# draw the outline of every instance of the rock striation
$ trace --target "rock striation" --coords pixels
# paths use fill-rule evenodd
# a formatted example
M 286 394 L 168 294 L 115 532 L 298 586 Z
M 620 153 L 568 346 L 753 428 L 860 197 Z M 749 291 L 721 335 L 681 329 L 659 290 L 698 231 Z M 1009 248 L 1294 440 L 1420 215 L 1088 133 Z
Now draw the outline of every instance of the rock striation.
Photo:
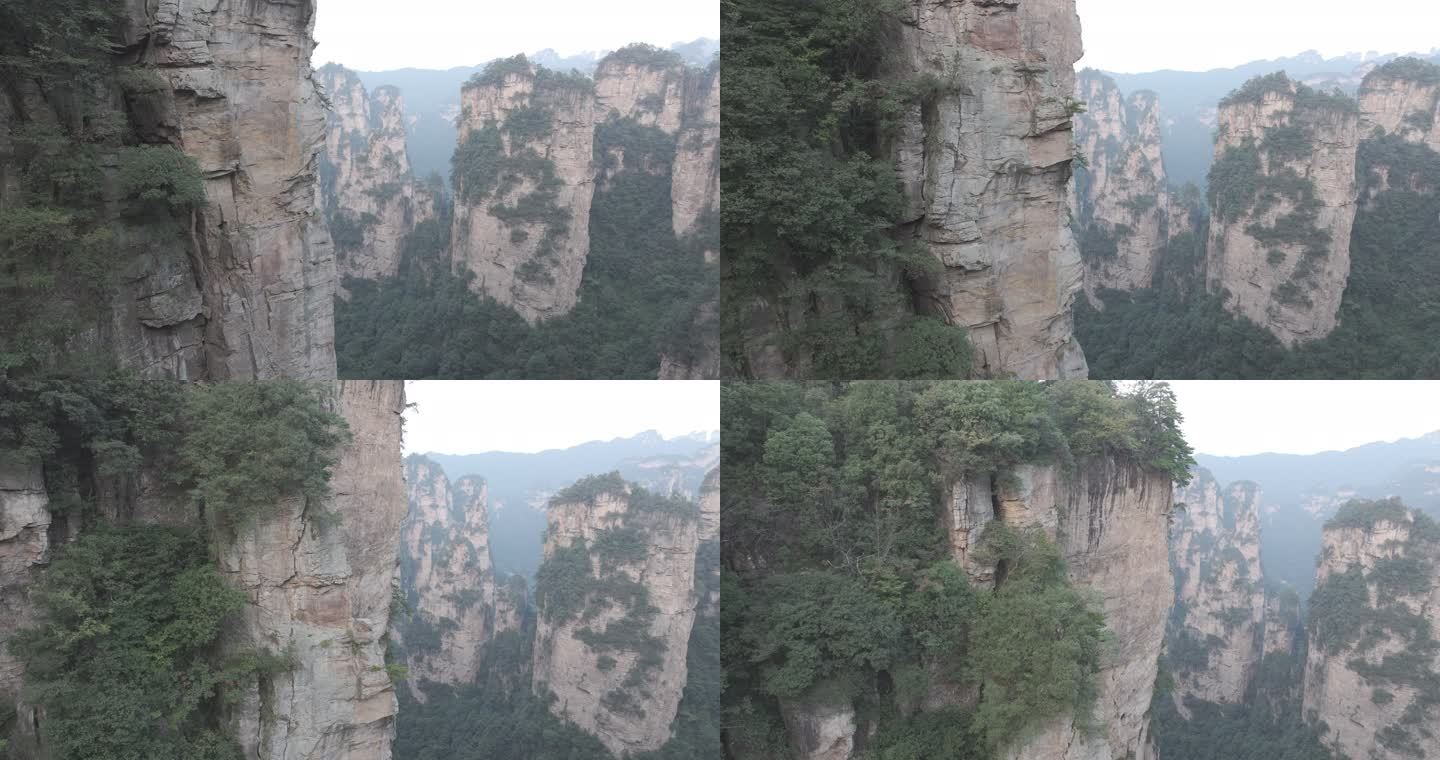
M 1078 99 L 1086 109 L 1074 118 L 1077 150 L 1087 161 L 1075 169 L 1074 214 L 1085 264 L 1085 292 L 1095 302 L 1100 291 L 1107 289 L 1130 291 L 1151 287 L 1170 234 L 1170 217 L 1174 209 L 1161 152 L 1160 104 L 1154 92 L 1142 91 L 1125 97 L 1111 78 L 1088 68 L 1078 76 Z
M 1220 103 L 1215 165 L 1211 174 L 1210 198 L 1212 219 L 1207 248 L 1207 289 L 1224 297 L 1227 309 L 1268 329 L 1287 347 L 1326 337 L 1338 324 L 1339 307 L 1350 274 L 1350 239 L 1356 211 L 1357 187 L 1355 170 L 1360 131 L 1356 103 L 1343 95 L 1319 93 L 1289 80 L 1283 73 L 1252 80 Z
M 207 204 L 193 214 L 188 240 L 127 240 L 131 258 L 109 319 L 95 343 L 120 356 L 124 364 L 158 376 L 195 380 L 289 379 L 324 380 L 335 378 L 333 319 L 335 276 L 334 251 L 317 203 L 317 159 L 324 142 L 326 118 L 309 63 L 313 47 L 314 0 L 260 3 L 230 0 L 199 4 L 168 1 L 152 3 L 128 2 L 121 40 L 126 58 L 149 68 L 158 77 L 146 90 L 128 95 L 142 141 L 172 145 L 195 159 L 204 173 Z
M 993 0 L 969 3 L 912 3 L 904 10 L 895 57 L 895 78 L 935 82 L 935 94 L 910 107 L 903 117 L 893 154 L 906 202 L 899 233 L 927 248 L 943 269 L 913 286 L 921 310 L 968 329 L 975 350 L 978 374 L 1038 380 L 1086 376 L 1085 359 L 1073 336 L 1072 304 L 1082 284 L 1083 266 L 1069 223 L 1068 188 L 1074 151 L 1071 119 L 1075 81 L 1073 65 L 1083 52 L 1075 0 Z
M 1423 144 L 1440 153 L 1440 66 L 1411 58 L 1402 58 L 1378 67 L 1364 78 L 1358 93 L 1360 108 L 1362 138 L 1370 138 L 1378 128 L 1390 135 L 1397 135 L 1410 142 Z
M 424 681 L 457 686 L 474 682 L 484 645 L 504 631 L 519 629 L 518 600 L 508 599 L 498 584 L 490 553 L 486 487 L 483 479 L 468 475 L 451 484 L 439 464 L 416 454 L 404 462 L 409 495 L 409 509 L 401 533 L 401 588 L 410 609 L 408 619 L 401 627 L 400 640 L 411 676 L 410 690 L 422 702 Z
M 1006 752 L 1011 760 L 1108 760 L 1119 757 L 1153 760 L 1149 710 L 1171 599 L 1154 591 L 1171 587 L 1171 572 L 1165 549 L 1173 486 L 1167 476 L 1148 471 L 1128 462 L 1106 457 L 1079 463 L 1071 474 L 1053 465 L 1016 467 L 1012 478 L 973 477 L 952 482 L 944 522 L 952 557 L 977 584 L 993 585 L 997 569 L 978 564 L 973 551 L 988 525 L 997 520 L 1013 526 L 1041 526 L 1060 548 L 1073 584 L 1098 594 L 1114 645 L 1101 666 L 1094 720 L 1100 730 L 1088 732 L 1071 717 L 1057 719 L 1033 737 Z
M 1440 736 L 1432 730 L 1440 713 L 1440 649 L 1435 638 L 1440 628 L 1440 528 L 1424 514 L 1407 510 L 1396 499 L 1356 508 L 1356 501 L 1347 506 L 1324 528 L 1315 594 L 1311 596 L 1303 707 L 1327 745 L 1348 756 L 1392 760 L 1440 755 Z
M 533 659 L 534 689 L 542 695 L 554 693 L 551 712 L 599 738 L 616 756 L 658 749 L 668 740 L 688 678 L 687 650 L 698 607 L 696 572 L 701 530 L 715 523 L 713 515 L 704 520 L 693 502 L 662 500 L 615 479 L 580 481 L 592 486 L 587 494 L 567 489 L 549 504 L 543 565 L 537 578 L 539 609 Z M 545 578 L 563 576 L 584 592 L 568 610 L 562 603 L 563 589 L 551 594 Z M 714 511 L 718 500 L 706 495 L 704 512 Z
M 1176 599 L 1172 631 L 1168 634 L 1167 653 L 1175 683 L 1172 695 L 1180 714 L 1189 717 L 1188 700 L 1234 704 L 1243 702 L 1269 639 L 1260 555 L 1260 490 L 1254 483 L 1241 481 L 1222 488 L 1209 471 L 1198 467 L 1190 484 L 1175 491 L 1174 500 L 1183 506 L 1172 539 L 1172 559 L 1176 581 Z
M 383 86 L 368 94 L 357 73 L 330 63 L 316 72 L 333 108 L 328 113 L 325 149 L 321 165 L 321 192 L 324 209 L 335 245 L 339 278 L 383 279 L 395 276 L 399 269 L 403 241 L 416 225 L 435 216 L 435 199 L 430 192 L 416 185 L 406 149 L 406 122 L 400 90 Z

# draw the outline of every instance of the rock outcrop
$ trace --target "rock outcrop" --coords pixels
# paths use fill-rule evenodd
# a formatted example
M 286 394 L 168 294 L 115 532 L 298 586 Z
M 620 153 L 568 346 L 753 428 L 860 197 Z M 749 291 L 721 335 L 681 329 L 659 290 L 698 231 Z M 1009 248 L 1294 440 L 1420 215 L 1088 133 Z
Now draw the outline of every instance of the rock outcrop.
M 1207 289 L 1224 297 L 1227 309 L 1268 329 L 1287 347 L 1325 337 L 1337 326 L 1340 303 L 1350 274 L 1350 238 L 1356 211 L 1357 187 L 1355 170 L 1359 136 L 1359 118 L 1354 101 L 1342 95 L 1318 93 L 1279 74 L 1253 80 L 1220 103 L 1215 165 L 1211 174 L 1211 224 L 1207 252 Z
M 459 122 L 458 182 L 452 237 L 452 257 L 456 265 L 476 273 L 472 288 L 517 312 L 532 324 L 569 313 L 575 306 L 589 248 L 589 216 L 595 188 L 593 150 L 598 110 L 594 83 L 584 77 L 561 75 L 531 65 L 522 56 L 472 79 L 462 91 L 462 112 Z
M 1037 380 L 1086 376 L 1085 359 L 1073 336 L 1072 304 L 1082 283 L 1082 262 L 1069 224 L 1068 191 L 1074 147 L 1071 123 L 1075 78 L 1073 64 L 1081 55 L 1080 25 L 1073 0 L 991 0 L 971 3 L 915 3 L 908 6 L 894 55 L 896 79 L 927 78 L 937 84 L 934 96 L 910 107 L 902 121 L 894 152 L 897 175 L 907 199 L 900 233 L 926 247 L 944 270 L 914 286 L 921 310 L 968 329 L 979 374 Z
M 321 197 L 336 251 L 338 275 L 342 278 L 381 279 L 395 276 L 399 268 L 402 242 L 417 224 L 434 216 L 434 197 L 416 184 L 407 154 L 405 116 L 400 91 L 393 87 L 381 87 L 369 94 L 356 73 L 331 63 L 318 71 L 320 82 L 331 103 L 325 149 L 321 165 Z
M 1094 302 L 1103 289 L 1130 291 L 1150 287 L 1169 237 L 1169 219 L 1173 205 L 1161 153 L 1160 108 L 1156 94 L 1145 90 L 1125 97 L 1111 78 L 1088 68 L 1078 76 L 1079 99 L 1087 109 L 1075 117 L 1075 133 L 1078 151 L 1088 164 L 1075 168 L 1074 210 L 1085 265 L 1085 292 Z
M 408 621 L 401 625 L 401 638 L 411 677 L 410 690 L 423 702 L 423 681 L 452 685 L 469 684 L 475 679 L 484 645 L 501 632 L 520 628 L 515 600 L 508 599 L 498 586 L 490 551 L 486 485 L 481 477 L 465 476 L 452 485 L 439 465 L 418 454 L 406 459 L 406 476 L 409 492 L 409 510 L 402 532 L 401 561 L 401 587 L 410 608 Z
M 1260 558 L 1260 491 L 1253 482 L 1237 482 L 1222 488 L 1207 469 L 1199 468 L 1188 486 L 1175 490 L 1175 503 L 1184 505 L 1173 535 L 1171 556 L 1177 583 L 1173 627 L 1167 639 L 1167 652 L 1175 685 L 1172 695 L 1181 714 L 1189 717 L 1188 700 L 1234 704 L 1242 702 L 1264 652 L 1266 604 Z
M 1022 744 L 1009 749 L 1006 756 L 1012 760 L 1109 760 L 1120 757 L 1152 759 L 1149 710 L 1170 604 L 1169 596 L 1154 590 L 1170 588 L 1172 580 L 1165 547 L 1173 487 L 1168 477 L 1109 457 L 1080 462 L 1071 474 L 1053 466 L 1020 465 L 1003 483 L 982 476 L 952 483 L 944 524 L 953 558 L 978 584 L 993 585 L 997 569 L 977 563 L 973 551 L 988 524 L 998 519 L 1011 526 L 1041 526 L 1060 548 L 1072 583 L 1099 595 L 1113 646 L 1102 662 L 1094 718 L 1098 730 L 1089 733 L 1069 716 L 1056 720 Z
M 550 503 L 544 553 L 546 561 L 536 582 L 540 608 L 534 648 L 534 687 L 539 694 L 554 693 L 551 712 L 599 738 L 616 755 L 654 750 L 667 742 L 688 679 L 687 649 L 697 610 L 696 562 L 701 526 L 710 524 L 692 503 L 659 500 L 652 494 L 642 496 L 617 478 L 581 480 L 593 486 L 585 494 L 568 489 Z M 546 585 L 546 576 L 565 577 L 584 592 L 569 609 Z
M 1407 511 L 1396 499 L 1385 502 L 1346 505 L 1324 529 L 1316 589 L 1310 600 L 1309 642 L 1304 681 L 1304 709 L 1326 744 L 1350 757 L 1383 760 L 1440 756 L 1440 736 L 1433 729 L 1440 716 L 1440 646 L 1435 641 L 1440 628 L 1440 526 L 1421 513 Z
M 120 356 L 124 364 L 158 376 L 211 380 L 280 378 L 322 380 L 335 378 L 333 307 L 336 277 L 333 247 L 317 203 L 317 161 L 325 136 L 324 106 L 310 71 L 315 6 L 313 0 L 257 3 L 244 0 L 219 0 L 206 4 L 174 2 L 142 3 L 129 1 L 122 38 L 126 58 L 146 67 L 158 77 L 148 90 L 128 95 L 142 141 L 173 145 L 196 160 L 205 177 L 206 206 L 195 211 L 186 240 L 127 240 L 133 254 L 113 304 L 112 318 L 99 334 L 97 345 Z
M 9 651 L 8 640 L 17 632 L 33 624 L 33 607 L 29 598 L 29 590 L 49 560 L 51 515 L 42 470 L 38 463 L 27 463 L 0 458 L 0 711 L 8 711 L 15 705 L 21 726 L 34 725 L 29 710 L 18 704 L 23 683 L 23 664 Z M 7 723 L 9 717 L 0 712 L 0 725 Z
M 1359 89 L 1362 139 L 1372 136 L 1377 128 L 1391 135 L 1398 135 L 1409 142 L 1422 143 L 1440 153 L 1440 66 L 1411 58 L 1402 58 L 1379 67 L 1366 76 Z
M 681 128 L 677 136 L 677 153 L 672 172 L 672 219 L 674 232 L 678 238 L 707 235 L 718 238 L 710 228 L 718 229 L 721 189 L 719 166 L 720 116 L 721 85 L 718 64 L 702 70 L 688 70 L 685 82 Z M 707 240 L 708 244 L 702 252 L 708 262 L 718 262 L 718 240 Z M 718 345 L 715 354 L 716 369 L 708 378 L 718 378 Z

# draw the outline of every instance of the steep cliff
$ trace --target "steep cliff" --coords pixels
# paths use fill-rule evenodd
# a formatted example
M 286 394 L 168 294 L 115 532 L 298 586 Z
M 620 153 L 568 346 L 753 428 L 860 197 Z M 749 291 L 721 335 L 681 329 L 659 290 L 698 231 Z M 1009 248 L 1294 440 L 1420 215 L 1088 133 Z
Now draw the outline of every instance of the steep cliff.
M 561 75 L 531 64 L 522 56 L 492 66 L 469 82 L 463 90 L 455 170 L 456 202 L 452 236 L 452 257 L 456 265 L 476 273 L 472 288 L 521 314 L 531 324 L 567 314 L 575 307 L 588 253 L 590 212 L 595 187 L 592 157 L 598 108 L 594 82 L 582 76 Z
M 422 681 L 453 685 L 469 684 L 474 680 L 484 645 L 503 631 L 519 629 L 517 604 L 498 588 L 490 552 L 486 486 L 482 479 L 469 475 L 451 484 L 439 465 L 418 455 L 406 459 L 406 478 L 409 490 L 409 510 L 402 532 L 401 563 L 401 589 L 409 603 L 409 618 L 401 627 L 401 642 L 412 678 L 411 691 L 423 702 Z
M 701 521 L 694 502 L 658 496 L 631 486 L 613 475 L 588 478 L 555 496 L 549 508 L 544 564 L 537 575 L 538 619 L 534 649 L 534 688 L 538 694 L 554 693 L 551 712 L 599 738 L 615 754 L 655 750 L 669 740 L 688 678 L 687 651 L 697 609 L 696 564 Z
M 402 241 L 416 225 L 434 216 L 434 197 L 415 183 L 406 148 L 406 119 L 400 92 L 394 87 L 381 87 L 369 94 L 356 73 L 331 63 L 318 71 L 320 82 L 331 103 L 327 121 L 326 145 L 321 164 L 321 198 L 335 247 L 339 277 L 376 279 L 396 276 L 399 267 Z
M 1436 66 L 1418 60 L 1402 58 L 1377 68 L 1365 77 L 1359 89 L 1362 139 L 1372 136 L 1376 128 L 1382 129 L 1388 134 L 1400 136 L 1410 142 L 1421 143 L 1440 153 L 1440 78 L 1436 74 Z
M 704 69 L 690 69 L 686 74 L 681 126 L 677 142 L 677 154 L 672 174 L 672 221 L 676 236 L 682 238 L 695 235 L 710 235 L 703 253 L 708 262 L 718 261 L 718 218 L 721 191 L 719 161 L 721 83 L 718 63 Z
M 1379 502 L 1350 502 L 1326 526 L 1307 628 L 1309 643 L 1304 682 L 1304 706 L 1327 744 L 1349 756 L 1384 760 L 1440 754 L 1440 736 L 1432 730 L 1440 710 L 1440 645 L 1435 638 L 1440 619 L 1440 526 L 1423 513 L 1409 511 L 1396 499 Z
M 123 56 L 159 76 L 153 90 L 131 93 L 129 103 L 137 133 L 144 142 L 173 145 L 196 160 L 203 174 L 207 204 L 195 211 L 186 240 L 133 241 L 148 250 L 133 257 L 122 291 L 113 300 L 113 317 L 100 336 L 127 364 L 158 375 L 211 380 L 269 378 L 324 380 L 335 377 L 333 337 L 334 251 L 317 207 L 317 157 L 324 141 L 325 115 L 310 67 L 315 7 L 312 1 L 258 4 L 241 0 L 224 0 L 204 6 L 176 2 L 128 3 Z
M 1289 80 L 1283 73 L 1254 79 L 1220 103 L 1215 165 L 1210 176 L 1211 225 L 1207 251 L 1207 288 L 1225 298 L 1227 309 L 1266 328 L 1288 347 L 1325 337 L 1338 325 L 1340 303 L 1350 274 L 1350 239 L 1356 211 L 1357 187 L 1355 169 L 1360 132 L 1356 103 L 1343 95 L 1319 93 Z
M 1152 758 L 1149 709 L 1170 603 L 1169 596 L 1153 592 L 1171 586 L 1171 573 L 1165 550 L 1172 487 L 1168 477 L 1109 457 L 1083 462 L 1071 474 L 1053 466 L 1022 466 L 1006 479 L 972 478 L 952 483 L 945 523 L 952 557 L 978 584 L 993 585 L 1004 568 L 979 563 L 973 550 L 994 520 L 1015 527 L 1040 526 L 1060 547 L 1071 583 L 1098 594 L 1115 648 L 1102 660 L 1093 720 L 1102 730 L 1088 732 L 1072 715 L 1055 720 L 1037 735 L 1006 751 L 1011 760 L 1107 760 L 1118 757 Z
M 968 329 L 980 374 L 1036 379 L 1085 376 L 1087 366 L 1073 335 L 1071 307 L 1082 282 L 1082 263 L 1069 225 L 1068 191 L 1074 147 L 1071 123 L 1075 78 L 1073 64 L 1081 55 L 1080 25 L 1073 0 L 1000 0 L 974 3 L 914 3 L 905 13 L 895 54 L 897 78 L 922 78 L 934 84 L 932 94 L 907 109 L 893 152 L 897 175 L 907 197 L 899 231 L 927 249 L 943 270 L 914 285 L 920 310 Z
M 1168 632 L 1167 653 L 1175 683 L 1173 697 L 1180 714 L 1188 717 L 1187 699 L 1233 704 L 1242 702 L 1270 638 L 1265 624 L 1266 606 L 1260 559 L 1260 492 L 1253 482 L 1237 482 L 1222 488 L 1207 469 L 1200 468 L 1191 484 L 1175 492 L 1175 503 L 1184 505 L 1172 539 L 1172 559 L 1176 580 L 1176 596 L 1172 629 Z
M 1170 232 L 1169 218 L 1175 204 L 1170 197 L 1161 151 L 1160 109 L 1156 94 L 1145 90 L 1125 97 L 1110 77 L 1088 68 L 1080 73 L 1078 98 L 1087 109 L 1074 118 L 1077 150 L 1087 161 L 1075 169 L 1074 211 L 1085 265 L 1085 291 L 1094 301 L 1102 288 L 1129 291 L 1150 287 Z

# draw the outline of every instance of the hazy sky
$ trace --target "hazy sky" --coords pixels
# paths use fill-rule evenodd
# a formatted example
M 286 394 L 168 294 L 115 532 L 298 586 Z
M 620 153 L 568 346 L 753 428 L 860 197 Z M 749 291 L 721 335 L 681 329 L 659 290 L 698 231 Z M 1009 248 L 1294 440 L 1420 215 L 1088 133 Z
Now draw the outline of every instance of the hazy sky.
M 568 447 L 595 440 L 612 440 L 655 429 L 667 438 L 719 429 L 719 382 L 696 381 L 415 381 L 406 383 L 407 399 L 417 406 L 406 411 L 405 454 L 430 452 L 460 454 L 500 451 L 528 453 Z
M 1198 453 L 1232 456 L 1271 452 L 1302 454 L 1345 449 L 1373 442 L 1411 438 L 1440 430 L 1440 382 L 1361 381 L 1171 381 L 1180 405 L 1186 438 Z
M 471 0 L 408 0 L 397 5 L 393 0 L 320 0 L 317 19 L 315 63 L 336 62 L 357 70 L 386 70 L 410 67 L 440 69 L 480 64 L 496 58 L 553 48 L 563 55 L 618 48 L 637 41 L 664 47 L 702 37 L 719 38 L 719 0 L 517 0 L 478 2 Z
M 1168 69 L 1195 71 L 1231 67 L 1252 61 L 1292 56 L 1311 49 L 1330 57 L 1352 52 L 1427 52 L 1440 44 L 1440 3 L 1435 0 L 1371 0 L 1359 4 L 1348 0 L 1090 0 L 1077 0 L 1087 54 L 1078 66 L 1128 73 Z

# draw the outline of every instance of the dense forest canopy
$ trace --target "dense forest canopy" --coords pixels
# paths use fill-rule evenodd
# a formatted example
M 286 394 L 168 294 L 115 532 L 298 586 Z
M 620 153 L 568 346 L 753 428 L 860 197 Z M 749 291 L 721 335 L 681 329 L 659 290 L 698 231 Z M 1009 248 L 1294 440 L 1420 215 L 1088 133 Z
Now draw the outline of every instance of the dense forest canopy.
M 726 678 L 723 706 L 727 749 L 736 757 L 772 757 L 786 752 L 780 714 L 782 704 L 851 704 L 878 732 L 870 751 L 882 759 L 992 758 L 1049 718 L 1068 713 L 1084 718 L 1093 699 L 1104 621 L 1087 596 L 1069 584 L 1057 549 L 1042 532 L 990 524 L 978 561 L 1008 568 L 997 590 L 974 585 L 950 557 L 940 526 L 944 486 L 967 474 L 1004 474 L 1022 463 L 1053 463 L 1063 468 L 1081 467 L 1096 456 L 1112 456 L 1183 481 L 1192 462 L 1169 387 L 1145 383 L 1123 393 L 1106 384 L 857 382 L 829 384 L 734 384 L 722 388 L 725 540 L 722 549 Z M 929 714 L 916 708 L 928 688 L 936 684 L 981 691 L 976 704 Z

